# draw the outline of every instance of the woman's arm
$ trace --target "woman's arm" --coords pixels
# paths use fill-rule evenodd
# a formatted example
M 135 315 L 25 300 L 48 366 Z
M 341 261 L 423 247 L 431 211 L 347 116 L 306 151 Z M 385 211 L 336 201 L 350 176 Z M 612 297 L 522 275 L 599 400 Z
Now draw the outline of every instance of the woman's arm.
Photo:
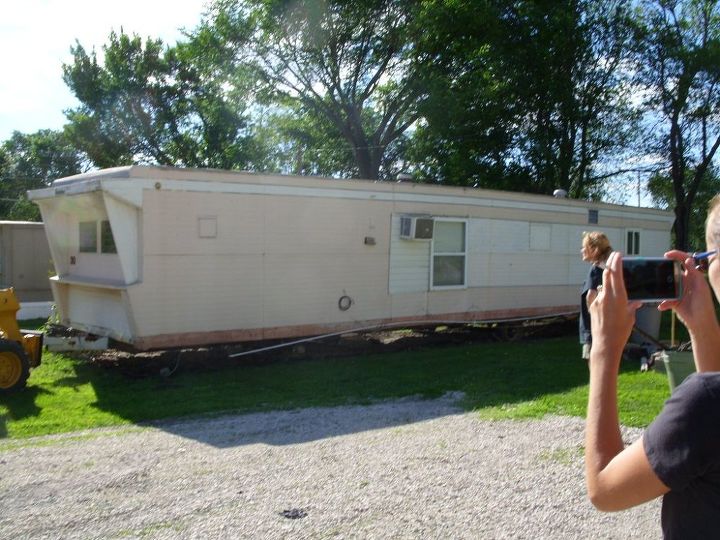
M 665 486 L 652 469 L 644 449 L 642 438 L 625 449 L 621 436 L 617 403 L 617 369 L 608 368 L 615 363 L 604 357 L 605 353 L 597 349 L 597 339 L 591 351 L 590 372 L 590 388 L 586 424 L 585 458 L 586 480 L 588 495 L 592 503 L 599 509 L 605 511 L 619 511 L 652 500 L 668 492 L 669 488 Z
M 631 333 L 639 303 L 628 303 L 622 272 L 622 257 L 617 253 L 612 253 L 603 277 L 603 284 L 590 310 L 592 319 L 593 343 L 590 359 L 590 387 L 586 422 L 585 461 L 587 490 L 592 503 L 601 510 L 610 511 L 621 510 L 653 499 L 667 492 L 667 488 L 652 470 L 644 450 L 641 439 L 626 449 L 621 436 L 617 403 L 617 377 L 623 349 Z

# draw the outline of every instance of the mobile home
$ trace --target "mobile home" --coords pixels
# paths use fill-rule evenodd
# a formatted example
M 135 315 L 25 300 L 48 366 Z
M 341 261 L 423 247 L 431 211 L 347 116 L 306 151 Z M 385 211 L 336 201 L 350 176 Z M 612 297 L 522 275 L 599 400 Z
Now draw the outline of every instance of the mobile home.
M 69 325 L 146 349 L 315 335 L 384 323 L 418 324 L 430 321 L 468 321 L 577 312 L 580 287 L 588 267 L 579 257 L 582 231 L 603 229 L 615 248 L 631 254 L 660 255 L 669 247 L 673 215 L 662 211 L 534 195 L 467 188 L 161 167 L 132 166 L 92 172 L 58 180 L 50 187 L 28 193 L 41 210 L 57 275 L 50 280 L 60 319 Z

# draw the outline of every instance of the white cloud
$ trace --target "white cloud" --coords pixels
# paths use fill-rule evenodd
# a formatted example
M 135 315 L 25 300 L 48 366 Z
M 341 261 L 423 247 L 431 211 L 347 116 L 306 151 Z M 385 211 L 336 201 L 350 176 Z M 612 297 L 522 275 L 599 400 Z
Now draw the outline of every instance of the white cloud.
M 71 61 L 70 48 L 77 40 L 89 51 L 94 47 L 99 53 L 111 30 L 122 30 L 129 34 L 137 33 L 142 37 L 160 38 L 170 44 L 181 38 L 180 28 L 192 29 L 200 21 L 207 0 L 121 0 L 117 2 L 102 2 L 86 0 L 13 0 L 4 5 L 0 19 L 0 50 L 4 51 L 0 59 L 0 141 L 7 139 L 14 130 L 28 133 L 47 128 L 58 129 L 66 122 L 62 110 L 78 105 L 62 80 L 62 64 Z

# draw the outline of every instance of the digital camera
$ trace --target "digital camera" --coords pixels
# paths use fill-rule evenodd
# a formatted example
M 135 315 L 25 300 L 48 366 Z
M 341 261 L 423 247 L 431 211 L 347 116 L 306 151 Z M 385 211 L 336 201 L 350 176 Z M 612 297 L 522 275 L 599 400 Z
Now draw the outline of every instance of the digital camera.
M 682 295 L 682 275 L 680 263 L 674 260 L 661 257 L 628 257 L 623 259 L 623 274 L 628 300 L 638 300 L 644 302 L 660 302 L 664 300 L 673 300 L 680 299 Z

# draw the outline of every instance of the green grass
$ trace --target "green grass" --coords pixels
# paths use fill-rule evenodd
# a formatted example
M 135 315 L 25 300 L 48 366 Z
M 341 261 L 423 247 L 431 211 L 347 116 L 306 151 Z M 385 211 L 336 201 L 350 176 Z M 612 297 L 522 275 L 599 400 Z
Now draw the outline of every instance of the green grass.
M 584 416 L 587 396 L 587 366 L 579 358 L 580 350 L 576 338 L 567 337 L 516 343 L 491 343 L 431 348 L 415 351 L 350 358 L 245 363 L 216 370 L 192 371 L 180 369 L 169 378 L 154 376 L 138 379 L 127 378 L 115 370 L 100 367 L 68 356 L 46 353 L 41 366 L 33 371 L 25 391 L 0 397 L 0 438 L 22 438 L 36 435 L 67 432 L 95 427 L 121 425 L 182 416 L 369 403 L 377 400 L 415 395 L 432 398 L 450 391 L 465 392 L 464 407 L 476 410 L 485 418 L 528 418 L 552 414 Z M 658 413 L 669 392 L 666 377 L 657 373 L 640 373 L 635 363 L 623 367 L 619 384 L 621 420 L 625 425 L 644 426 Z

